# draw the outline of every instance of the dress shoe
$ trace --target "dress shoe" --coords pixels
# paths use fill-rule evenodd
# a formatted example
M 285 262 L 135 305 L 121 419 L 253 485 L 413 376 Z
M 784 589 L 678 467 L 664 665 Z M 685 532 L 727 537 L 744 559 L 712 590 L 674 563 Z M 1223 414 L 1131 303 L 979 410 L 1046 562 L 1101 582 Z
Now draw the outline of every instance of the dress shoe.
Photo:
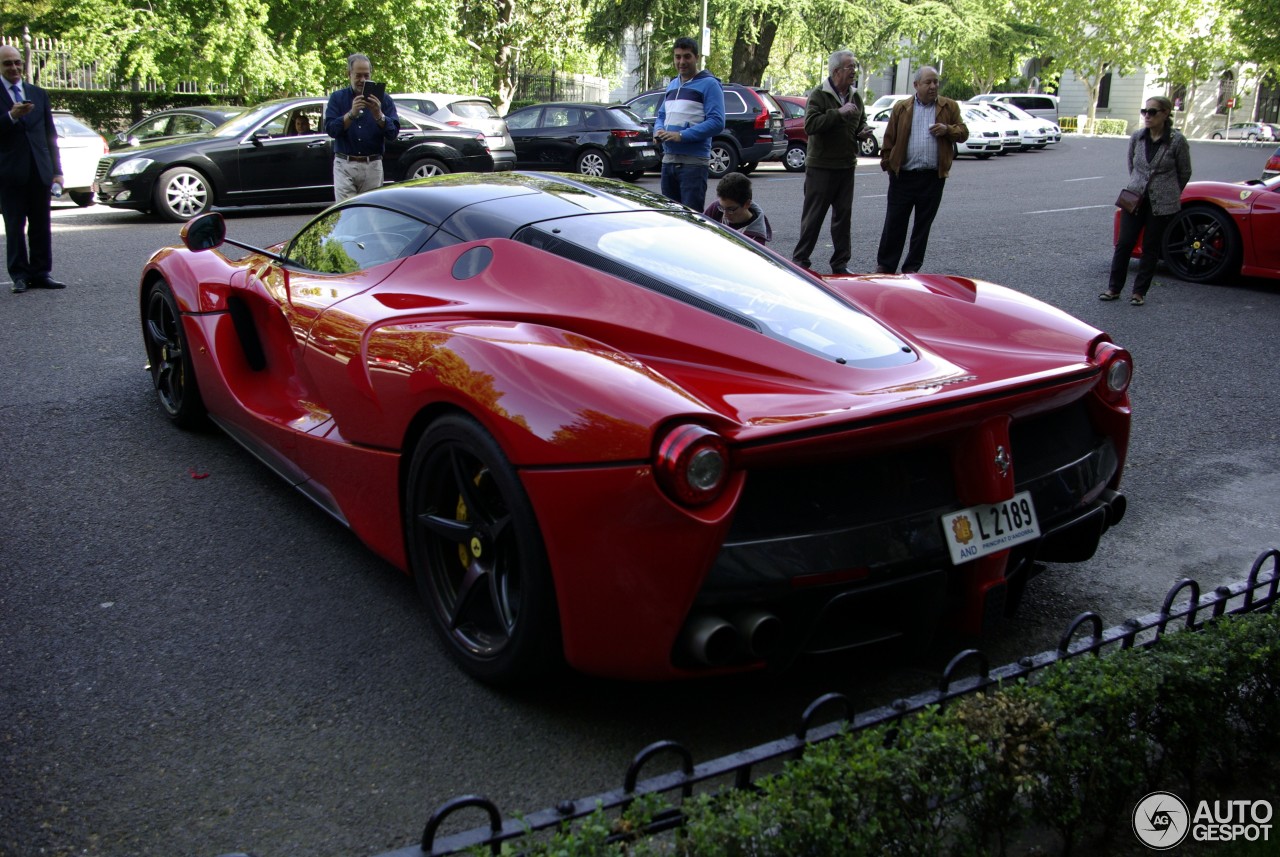
M 27 283 L 23 280 L 14 278 L 12 286 L 12 292 L 16 294 L 21 293 L 26 291 L 28 287 Z
M 842 267 L 832 267 L 832 275 L 848 275 L 849 271 L 846 267 L 840 266 Z
M 33 279 L 28 284 L 28 288 L 57 289 L 62 289 L 66 288 L 66 284 L 48 277 L 40 279 Z

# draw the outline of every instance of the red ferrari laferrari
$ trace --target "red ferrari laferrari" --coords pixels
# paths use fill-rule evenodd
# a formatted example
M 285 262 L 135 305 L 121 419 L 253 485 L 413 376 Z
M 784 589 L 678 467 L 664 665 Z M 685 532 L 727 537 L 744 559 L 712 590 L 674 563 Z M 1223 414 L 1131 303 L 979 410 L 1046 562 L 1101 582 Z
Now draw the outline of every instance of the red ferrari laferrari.
M 1280 278 L 1280 175 L 1265 179 L 1240 182 L 1189 182 L 1181 194 L 1181 209 L 1170 224 L 1164 236 L 1162 258 L 1178 279 L 1196 283 L 1227 280 L 1240 275 L 1267 278 Z M 1118 239 L 1119 213 L 1117 209 L 1114 234 Z M 1142 256 L 1140 241 L 1133 255 Z
M 494 683 L 527 680 L 562 662 L 592 674 L 649 680 L 783 665 L 806 653 L 836 651 L 950 624 L 976 633 L 1011 607 L 1034 566 L 1087 559 L 1125 511 L 1119 485 L 1129 437 L 1131 357 L 1104 333 L 1014 290 L 961 277 L 936 275 L 816 277 L 751 240 L 650 192 L 610 180 L 506 172 L 449 176 L 390 186 L 330 207 L 285 242 L 263 250 L 227 239 L 221 215 L 205 214 L 184 226 L 181 246 L 156 252 L 141 274 L 140 311 L 152 378 L 164 413 L 182 427 L 211 420 L 416 581 L 450 653 L 474 676 Z M 224 242 L 250 251 L 236 262 L 216 250 Z

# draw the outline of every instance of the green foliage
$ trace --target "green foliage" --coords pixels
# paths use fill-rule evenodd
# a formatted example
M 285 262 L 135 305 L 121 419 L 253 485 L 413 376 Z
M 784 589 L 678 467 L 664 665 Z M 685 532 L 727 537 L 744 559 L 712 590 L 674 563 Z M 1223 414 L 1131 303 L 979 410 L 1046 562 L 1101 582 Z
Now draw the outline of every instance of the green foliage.
M 509 842 L 501 853 L 562 857 L 678 855 L 684 857 L 859 857 L 863 855 L 968 855 L 1004 853 L 1011 836 L 1029 829 L 1057 831 L 1067 852 L 1082 838 L 1092 839 L 1095 851 L 1118 838 L 1139 798 L 1155 788 L 1171 789 L 1190 801 L 1212 797 L 1213 783 L 1228 785 L 1244 775 L 1255 789 L 1275 780 L 1280 739 L 1280 614 L 1261 613 L 1215 620 L 1202 631 L 1169 634 L 1150 650 L 1128 650 L 1099 658 L 1082 656 L 1049 668 L 1038 682 L 1019 682 L 995 693 L 970 696 L 945 709 L 931 708 L 897 723 L 843 735 L 808 748 L 804 756 L 750 790 L 698 796 L 682 803 L 686 822 L 679 834 L 648 838 L 637 834 L 664 806 L 656 796 L 640 800 L 613 822 L 603 810 L 541 843 Z

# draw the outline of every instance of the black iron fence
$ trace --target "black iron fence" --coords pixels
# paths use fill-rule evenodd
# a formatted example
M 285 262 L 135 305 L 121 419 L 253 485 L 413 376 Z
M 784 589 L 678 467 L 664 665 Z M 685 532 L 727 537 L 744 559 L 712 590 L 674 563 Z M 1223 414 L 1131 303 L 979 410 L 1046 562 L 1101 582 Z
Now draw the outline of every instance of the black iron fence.
M 58 39 L 32 35 L 25 25 L 20 36 L 0 35 L 0 44 L 11 44 L 22 52 L 28 77 L 34 83 L 48 89 L 67 89 L 93 91 L 123 91 L 201 93 L 217 93 L 228 91 L 227 84 L 203 84 L 192 81 L 182 81 L 170 86 L 152 79 L 123 79 L 97 61 L 83 61 L 74 57 L 68 45 Z
M 444 803 L 430 815 L 420 841 L 377 857 L 441 857 L 478 847 L 487 847 L 496 855 L 502 843 L 563 826 L 601 811 L 621 813 L 640 796 L 654 794 L 689 797 L 695 793 L 747 788 L 786 761 L 800 757 L 807 746 L 849 731 L 858 731 L 898 720 L 931 706 L 945 707 L 950 701 L 1035 674 L 1054 663 L 1076 657 L 1154 645 L 1169 629 L 1197 631 L 1213 618 L 1271 609 L 1280 588 L 1280 550 L 1274 549 L 1259 555 L 1245 580 L 1221 586 L 1204 595 L 1197 581 L 1185 578 L 1170 589 L 1159 611 L 1104 630 L 1100 615 L 1084 612 L 1070 623 L 1055 650 L 1021 658 L 1016 662 L 992 670 L 984 653 L 972 648 L 953 657 L 936 688 L 869 711 L 857 712 L 851 699 L 839 693 L 820 696 L 804 711 L 796 734 L 695 766 L 690 750 L 673 741 L 659 741 L 639 751 L 625 772 L 622 788 L 584 798 L 565 800 L 554 807 L 507 819 L 491 801 L 475 794 L 458 797 Z M 457 813 L 478 810 L 486 814 L 488 825 L 449 835 L 441 835 L 442 825 Z M 677 805 L 653 817 L 645 832 L 658 833 L 681 826 L 684 817 Z M 678 770 L 640 780 L 641 772 L 658 755 L 678 760 Z M 834 712 L 842 716 L 834 721 L 817 722 Z
M 555 101 L 588 102 L 609 102 L 609 84 L 605 79 L 584 75 L 553 72 L 524 71 L 517 74 L 512 103 L 535 103 Z

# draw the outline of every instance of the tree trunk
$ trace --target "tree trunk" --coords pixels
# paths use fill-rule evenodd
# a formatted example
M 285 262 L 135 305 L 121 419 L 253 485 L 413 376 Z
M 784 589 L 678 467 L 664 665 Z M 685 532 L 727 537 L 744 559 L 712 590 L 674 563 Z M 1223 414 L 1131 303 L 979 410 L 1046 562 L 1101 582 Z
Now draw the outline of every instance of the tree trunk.
M 771 48 L 777 33 L 778 24 L 770 11 L 758 11 L 739 24 L 732 52 L 729 82 L 752 86 L 759 86 L 762 80 L 764 71 L 768 65 Z

